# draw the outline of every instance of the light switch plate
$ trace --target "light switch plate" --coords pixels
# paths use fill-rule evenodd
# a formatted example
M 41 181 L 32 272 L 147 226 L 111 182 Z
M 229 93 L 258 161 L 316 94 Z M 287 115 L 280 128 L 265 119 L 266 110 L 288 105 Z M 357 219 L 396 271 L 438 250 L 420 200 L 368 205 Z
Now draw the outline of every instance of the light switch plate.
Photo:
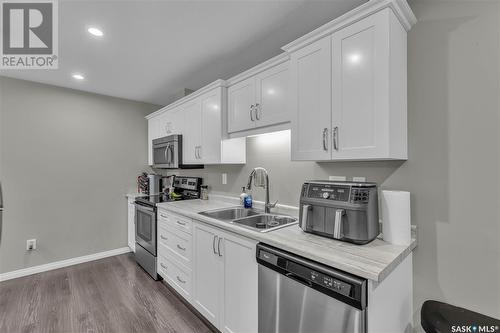
M 225 185 L 227 184 L 227 173 L 222 173 L 222 177 L 221 181 L 222 179 L 222 184 Z
M 347 178 L 344 176 L 329 176 L 329 180 L 332 181 L 346 181 Z

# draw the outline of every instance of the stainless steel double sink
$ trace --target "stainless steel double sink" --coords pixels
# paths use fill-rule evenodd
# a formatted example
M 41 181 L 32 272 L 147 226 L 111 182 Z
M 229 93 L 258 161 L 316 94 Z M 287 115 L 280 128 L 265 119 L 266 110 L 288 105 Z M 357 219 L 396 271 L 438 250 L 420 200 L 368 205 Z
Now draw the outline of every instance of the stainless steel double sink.
M 241 207 L 232 207 L 228 208 L 206 211 L 199 213 L 202 215 L 225 222 L 234 224 L 261 232 L 268 232 L 274 230 L 293 224 L 297 224 L 297 219 L 289 216 L 273 214 L 267 214 L 259 210 L 253 209 L 248 209 Z

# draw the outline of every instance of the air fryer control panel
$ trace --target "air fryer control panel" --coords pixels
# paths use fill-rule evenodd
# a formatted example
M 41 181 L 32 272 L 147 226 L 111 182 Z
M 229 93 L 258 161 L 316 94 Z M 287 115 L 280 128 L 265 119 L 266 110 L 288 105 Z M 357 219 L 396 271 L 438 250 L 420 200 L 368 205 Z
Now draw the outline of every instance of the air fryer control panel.
M 303 185 L 302 193 L 302 197 L 306 198 L 337 201 L 355 204 L 364 204 L 368 203 L 370 196 L 370 191 L 372 188 L 376 188 L 376 185 L 371 186 L 356 184 L 344 185 L 336 183 L 307 183 Z

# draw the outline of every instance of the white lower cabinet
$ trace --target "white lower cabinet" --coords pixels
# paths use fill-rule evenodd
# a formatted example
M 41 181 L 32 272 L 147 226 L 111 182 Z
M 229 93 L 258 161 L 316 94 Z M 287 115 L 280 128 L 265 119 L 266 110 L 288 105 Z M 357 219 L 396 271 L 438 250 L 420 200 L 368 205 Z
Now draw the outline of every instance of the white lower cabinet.
M 135 206 L 134 204 L 135 198 L 131 197 L 129 197 L 127 201 L 128 201 L 127 205 L 128 211 L 127 215 L 128 245 L 131 250 L 131 251 L 135 252 Z
M 235 235 L 200 223 L 194 223 L 194 250 L 193 305 L 222 332 L 257 332 L 258 326 L 258 268 L 255 256 L 255 250 L 256 242 Z

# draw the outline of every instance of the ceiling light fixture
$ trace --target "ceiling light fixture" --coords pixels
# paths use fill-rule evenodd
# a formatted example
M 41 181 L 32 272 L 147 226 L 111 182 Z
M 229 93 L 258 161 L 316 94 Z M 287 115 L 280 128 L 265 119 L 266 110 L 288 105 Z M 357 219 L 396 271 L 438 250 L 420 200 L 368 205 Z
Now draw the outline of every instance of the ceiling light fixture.
M 99 29 L 94 27 L 90 27 L 89 29 L 88 27 L 88 32 L 93 35 L 98 37 L 102 37 L 103 36 L 103 32 Z
M 84 80 L 84 76 L 80 74 L 73 74 L 72 77 L 77 80 Z

